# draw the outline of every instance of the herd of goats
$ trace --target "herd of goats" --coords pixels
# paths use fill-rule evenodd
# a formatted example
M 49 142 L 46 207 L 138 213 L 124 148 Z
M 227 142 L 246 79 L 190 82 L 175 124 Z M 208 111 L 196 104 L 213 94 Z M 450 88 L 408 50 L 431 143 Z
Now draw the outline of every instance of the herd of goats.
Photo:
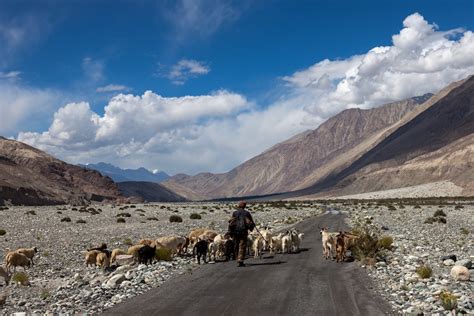
M 110 251 L 105 243 L 98 247 L 85 250 L 85 265 L 90 266 L 97 266 L 105 270 L 110 270 L 119 265 L 136 262 L 140 264 L 151 264 L 156 259 L 159 252 L 164 250 L 170 256 L 181 256 L 187 254 L 192 248 L 192 255 L 200 265 L 201 259 L 205 262 L 223 260 L 227 261 L 236 259 L 238 250 L 230 233 L 220 234 L 214 230 L 199 228 L 191 231 L 186 237 L 180 236 L 169 236 L 161 237 L 155 240 L 149 239 L 144 239 L 126 249 L 117 248 Z M 262 258 L 263 251 L 269 251 L 270 255 L 274 253 L 285 253 L 298 252 L 304 235 L 293 228 L 283 233 L 274 234 L 268 227 L 258 227 L 248 235 L 247 244 L 247 255 L 253 252 L 254 258 Z M 353 245 L 358 236 L 345 232 L 329 232 L 326 227 L 320 230 L 324 259 L 335 258 L 338 263 L 344 261 L 347 249 Z M 38 251 L 36 247 L 23 248 L 7 252 L 5 256 L 5 268 L 0 265 L 0 277 L 3 277 L 7 285 L 17 267 L 28 268 L 33 264 L 33 257 Z

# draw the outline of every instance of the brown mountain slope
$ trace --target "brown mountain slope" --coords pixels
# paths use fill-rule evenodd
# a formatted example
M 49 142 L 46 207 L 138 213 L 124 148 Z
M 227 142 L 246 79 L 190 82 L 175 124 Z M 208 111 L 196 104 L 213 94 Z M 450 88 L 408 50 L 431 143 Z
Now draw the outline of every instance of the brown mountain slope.
M 448 180 L 464 188 L 464 195 L 474 195 L 474 173 L 471 169 L 474 165 L 474 76 L 465 80 L 452 84 L 431 100 L 412 113 L 406 118 L 391 128 L 392 132 L 379 143 L 341 172 L 331 175 L 307 189 L 291 194 L 296 195 L 319 192 L 327 190 L 336 195 L 367 192 L 397 188 L 444 180 Z
M 367 110 L 353 109 L 345 110 L 322 124 L 315 130 L 302 133 L 282 143 L 278 144 L 227 173 L 221 174 L 202 173 L 195 176 L 177 175 L 162 184 L 190 199 L 261 195 L 296 190 L 310 185 L 321 179 L 338 168 L 341 170 L 356 158 L 364 153 L 369 149 L 359 145 L 372 136 L 378 134 L 413 110 L 417 104 L 423 103 L 430 95 L 385 105 L 378 108 Z M 352 150 L 349 161 L 340 160 L 335 163 L 335 159 Z M 325 169 L 329 162 L 333 164 L 330 170 Z
M 97 201 L 123 199 L 115 183 L 109 177 L 104 177 L 98 172 L 65 163 L 39 150 L 20 142 L 0 137 L 0 204 L 31 205 L 74 203 L 81 204 L 90 201 Z

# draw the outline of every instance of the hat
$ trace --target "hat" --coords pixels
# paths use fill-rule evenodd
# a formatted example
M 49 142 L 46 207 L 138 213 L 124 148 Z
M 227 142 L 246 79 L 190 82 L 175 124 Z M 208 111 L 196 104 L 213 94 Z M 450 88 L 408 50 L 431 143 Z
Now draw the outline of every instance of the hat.
M 240 201 L 238 205 L 238 207 L 243 209 L 244 208 L 245 208 L 247 203 L 244 201 Z

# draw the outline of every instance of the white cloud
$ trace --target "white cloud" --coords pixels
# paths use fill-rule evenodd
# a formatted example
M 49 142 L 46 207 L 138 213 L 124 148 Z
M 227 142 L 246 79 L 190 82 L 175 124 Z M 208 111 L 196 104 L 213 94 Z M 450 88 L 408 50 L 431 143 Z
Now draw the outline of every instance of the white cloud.
M 0 135 L 8 136 L 14 133 L 16 134 L 21 127 L 26 125 L 32 128 L 38 127 L 36 123 L 49 119 L 49 114 L 64 100 L 64 96 L 57 91 L 40 89 L 14 84 L 8 80 L 0 83 Z
M 12 80 L 19 79 L 21 74 L 21 72 L 19 71 L 14 71 L 4 72 L 0 71 L 0 79 L 7 79 Z
M 99 87 L 95 90 L 98 92 L 109 92 L 126 91 L 130 89 L 130 88 L 126 86 L 122 85 L 112 84 L 110 84 L 105 86 Z
M 276 143 L 306 129 L 313 128 L 329 117 L 346 108 L 357 107 L 367 108 L 397 100 L 439 90 L 448 84 L 474 73 L 474 36 L 471 31 L 459 30 L 440 31 L 436 26 L 425 21 L 421 15 L 413 14 L 405 19 L 403 29 L 393 37 L 393 45 L 373 48 L 366 53 L 339 60 L 323 60 L 306 69 L 301 70 L 282 78 L 285 84 L 283 97 L 266 108 L 262 108 L 247 100 L 244 96 L 226 91 L 219 91 L 209 95 L 168 98 L 147 91 L 141 96 L 120 94 L 109 101 L 102 116 L 93 112 L 86 103 L 69 104 L 56 112 L 52 126 L 44 133 L 20 133 L 17 138 L 48 151 L 67 161 L 83 163 L 105 161 L 132 168 L 143 166 L 152 169 L 157 167 L 170 173 L 207 171 L 218 172 L 225 171 L 261 152 Z M 205 72 L 204 68 L 194 67 L 195 72 Z
M 237 20 L 241 13 L 242 7 L 242 2 L 233 3 L 233 1 L 225 0 L 180 0 L 178 1 L 172 1 L 170 6 L 162 6 L 160 10 L 173 29 L 173 39 L 178 42 L 183 42 L 191 39 L 195 37 L 203 38 L 211 35 L 224 25 Z
M 82 60 L 82 68 L 85 75 L 90 79 L 96 82 L 98 82 L 104 79 L 104 64 L 103 62 L 99 60 L 95 60 L 89 57 L 87 57 Z
M 452 82 L 466 77 L 474 73 L 474 36 L 472 32 L 458 29 L 441 32 L 435 24 L 429 24 L 420 14 L 416 13 L 407 17 L 403 22 L 404 28 L 397 34 L 392 37 L 393 46 L 376 47 L 361 55 L 352 56 L 342 60 L 324 60 L 304 70 L 296 72 L 290 76 L 283 77 L 293 90 L 293 97 L 306 104 L 306 110 L 314 116 L 324 118 L 331 116 L 344 109 L 352 107 L 368 108 L 414 96 L 436 91 Z
M 173 84 L 180 85 L 184 84 L 188 79 L 197 77 L 198 76 L 204 75 L 210 72 L 210 67 L 203 62 L 195 60 L 189 59 L 182 59 L 176 64 L 172 66 L 170 70 L 165 76 L 172 81 Z

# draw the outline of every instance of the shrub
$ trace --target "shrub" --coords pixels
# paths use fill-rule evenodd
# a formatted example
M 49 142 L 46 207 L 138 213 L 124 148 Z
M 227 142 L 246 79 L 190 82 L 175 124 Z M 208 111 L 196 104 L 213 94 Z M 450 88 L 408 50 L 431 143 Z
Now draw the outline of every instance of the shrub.
M 61 211 L 57 211 L 57 214 L 62 214 L 62 212 Z
M 65 217 L 61 219 L 61 222 L 71 222 L 71 218 L 67 217 Z
M 446 217 L 446 215 L 443 210 L 438 210 L 434 213 L 433 217 Z
M 459 210 L 464 208 L 464 206 L 462 205 L 456 205 L 455 208 L 455 210 Z
M 132 240 L 130 238 L 126 238 L 123 240 L 123 244 L 125 245 L 132 246 L 133 244 Z
M 427 265 L 420 265 L 416 270 L 417 275 L 423 279 L 430 278 L 432 275 L 432 268 Z
M 396 209 L 396 207 L 392 205 L 389 205 L 387 206 L 388 210 L 393 211 L 397 210 Z
M 393 238 L 390 236 L 384 236 L 380 238 L 378 242 L 380 248 L 390 250 L 392 248 Z
M 159 221 L 159 219 L 155 217 L 148 217 L 147 220 L 150 221 Z
M 26 285 L 29 283 L 29 279 L 26 273 L 24 272 L 16 272 L 11 279 L 14 283 L 18 283 L 22 285 Z
M 447 222 L 446 218 L 444 217 L 437 217 L 438 224 L 439 223 L 446 224 Z
M 40 293 L 40 298 L 44 300 L 50 297 L 51 295 L 50 291 L 47 289 L 42 289 Z
M 0 236 L 2 236 L 6 234 L 6 231 L 4 229 L 0 229 Z
M 83 224 L 87 223 L 86 222 L 84 219 L 80 219 L 76 221 L 76 223 Z
M 36 212 L 33 210 L 29 211 L 28 211 L 24 214 L 27 215 L 36 215 Z
M 131 214 L 126 212 L 122 213 L 120 213 L 115 216 L 117 217 L 131 217 Z
M 436 218 L 431 217 L 427 218 L 424 222 L 426 224 L 433 224 L 436 220 L 434 219 Z
M 145 213 L 146 212 L 142 209 L 137 209 L 134 211 L 139 212 Z
M 463 235 L 467 235 L 471 232 L 469 230 L 463 227 L 461 228 L 460 229 L 460 230 Z
M 130 208 L 136 208 L 136 205 L 130 205 Z
M 414 209 L 421 209 L 421 206 L 420 205 L 416 205 L 415 204 Z
M 448 291 L 445 290 L 441 292 L 439 297 L 440 297 L 441 304 L 444 309 L 447 310 L 451 311 L 456 309 L 457 305 L 457 297 Z
M 117 218 L 117 223 L 125 223 L 126 222 L 125 218 L 121 217 L 119 218 Z
M 175 222 L 179 223 L 183 221 L 183 220 L 180 216 L 176 215 L 172 215 L 169 217 L 169 221 L 172 223 Z
M 193 212 L 190 216 L 190 219 L 200 219 L 202 218 L 200 214 L 194 213 Z
M 172 253 L 170 249 L 166 248 L 157 248 L 155 252 L 155 259 L 159 261 L 171 261 L 172 259 Z

